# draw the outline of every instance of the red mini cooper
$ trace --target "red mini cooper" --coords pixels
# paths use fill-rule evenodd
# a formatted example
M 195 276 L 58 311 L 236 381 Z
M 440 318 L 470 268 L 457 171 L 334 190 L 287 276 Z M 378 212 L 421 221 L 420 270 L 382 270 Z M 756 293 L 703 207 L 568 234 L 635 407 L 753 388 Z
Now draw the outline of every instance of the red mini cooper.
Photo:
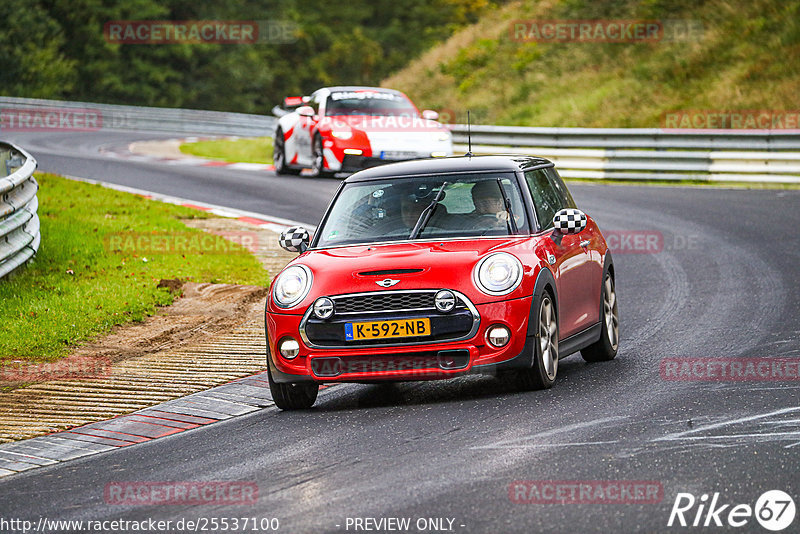
M 524 388 L 551 388 L 556 378 L 559 359 L 578 351 L 590 362 L 614 359 L 618 348 L 618 317 L 612 257 L 596 222 L 579 210 L 550 160 L 515 156 L 465 156 L 391 164 L 358 172 L 343 181 L 312 238 L 304 228 L 290 228 L 280 236 L 281 247 L 300 254 L 273 280 L 266 307 L 268 374 L 274 402 L 281 409 L 304 409 L 313 405 L 322 382 L 358 382 L 445 379 L 469 373 L 505 373 L 516 376 Z

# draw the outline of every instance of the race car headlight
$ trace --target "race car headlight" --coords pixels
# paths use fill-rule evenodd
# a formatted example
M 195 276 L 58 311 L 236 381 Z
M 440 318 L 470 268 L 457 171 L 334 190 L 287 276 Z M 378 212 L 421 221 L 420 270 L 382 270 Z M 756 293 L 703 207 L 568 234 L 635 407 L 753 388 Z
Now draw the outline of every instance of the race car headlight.
M 352 138 L 353 134 L 352 130 L 333 130 L 331 134 L 333 137 L 344 140 L 348 140 L 348 139 Z
M 303 265 L 294 265 L 283 271 L 278 277 L 274 284 L 273 295 L 273 300 L 279 307 L 286 308 L 292 307 L 304 299 L 310 290 L 313 280 L 313 276 L 309 268 Z
M 505 252 L 498 252 L 483 258 L 475 267 L 473 271 L 473 278 L 476 285 L 481 291 L 490 295 L 506 295 L 518 287 L 522 280 L 523 271 L 521 262 L 515 257 Z

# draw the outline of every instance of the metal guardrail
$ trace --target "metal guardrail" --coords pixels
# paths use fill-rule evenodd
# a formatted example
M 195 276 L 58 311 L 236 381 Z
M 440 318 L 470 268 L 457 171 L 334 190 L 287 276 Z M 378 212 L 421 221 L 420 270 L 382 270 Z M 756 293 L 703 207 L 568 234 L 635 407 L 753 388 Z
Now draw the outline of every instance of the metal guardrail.
M 538 155 L 553 160 L 563 177 L 632 180 L 684 180 L 800 183 L 800 130 L 740 130 L 539 128 L 473 125 L 471 130 L 474 153 L 509 153 Z M 277 124 L 276 116 L 194 110 L 127 106 L 6 97 L 0 97 L 0 130 L 41 130 L 70 128 L 81 131 L 108 129 L 165 132 L 181 135 L 214 135 L 255 136 L 272 135 Z M 467 125 L 451 125 L 457 152 L 466 151 Z M 270 111 L 279 116 L 284 110 L 277 106 Z
M 0 132 L 7 131 L 71 130 L 78 131 L 123 130 L 163 132 L 198 135 L 224 135 L 248 137 L 272 135 L 277 125 L 277 120 L 274 116 L 226 112 L 168 108 L 144 107 L 34 99 L 0 96 Z
M 472 148 L 474 153 L 492 153 L 535 154 L 555 161 L 561 175 L 567 178 L 583 178 L 637 180 L 692 180 L 800 183 L 800 130 L 683 130 L 637 129 L 541 128 L 490 126 L 476 125 L 471 128 Z M 453 130 L 457 150 L 466 150 L 467 125 L 454 125 Z
M 39 248 L 41 238 L 39 220 L 37 215 L 38 201 L 36 194 L 38 190 L 38 184 L 33 175 L 38 163 L 30 154 L 11 144 L 0 142 L 0 278 L 5 276 L 32 258 Z

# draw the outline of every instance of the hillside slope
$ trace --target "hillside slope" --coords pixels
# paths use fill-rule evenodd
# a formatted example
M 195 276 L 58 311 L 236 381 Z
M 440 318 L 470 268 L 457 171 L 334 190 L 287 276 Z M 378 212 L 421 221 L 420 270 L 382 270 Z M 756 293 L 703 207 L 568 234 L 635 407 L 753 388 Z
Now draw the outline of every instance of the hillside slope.
M 800 107 L 800 0 L 522 0 L 485 14 L 479 22 L 462 30 L 384 81 L 382 85 L 405 90 L 421 107 L 446 110 L 447 120 L 455 113 L 455 122 L 465 122 L 465 109 L 472 110 L 474 122 L 484 124 L 580 127 L 661 127 L 666 112 L 681 110 L 768 110 L 797 112 Z M 667 29 L 687 27 L 691 34 L 671 40 L 624 42 L 538 42 L 515 39 L 511 30 L 514 20 L 607 20 L 611 19 L 661 21 Z

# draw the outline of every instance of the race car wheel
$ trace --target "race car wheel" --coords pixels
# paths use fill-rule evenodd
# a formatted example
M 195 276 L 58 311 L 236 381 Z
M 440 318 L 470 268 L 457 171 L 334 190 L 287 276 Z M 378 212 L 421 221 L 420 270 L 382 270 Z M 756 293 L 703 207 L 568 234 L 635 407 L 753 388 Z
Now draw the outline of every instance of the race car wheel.
M 539 298 L 536 317 L 537 321 L 533 352 L 533 365 L 522 372 L 521 379 L 523 387 L 530 390 L 551 388 L 554 383 L 557 375 L 559 355 L 558 348 L 558 322 L 556 309 L 550 294 L 544 291 Z
M 322 177 L 330 175 L 330 173 L 324 169 L 324 155 L 321 136 L 316 135 L 313 144 L 311 176 L 316 177 Z
M 581 350 L 581 354 L 584 360 L 588 362 L 592 362 L 609 361 L 615 358 L 618 349 L 619 339 L 619 332 L 618 328 L 619 322 L 617 302 L 615 290 L 614 280 L 611 273 L 607 273 L 604 282 L 602 290 L 602 296 L 603 308 L 601 320 L 601 335 L 599 340 L 591 345 Z
M 282 410 L 298 410 L 310 408 L 316 400 L 318 394 L 319 388 L 318 384 L 309 382 L 293 383 L 275 383 L 268 365 L 268 380 L 273 400 L 278 408 Z
M 273 155 L 273 159 L 275 171 L 277 175 L 286 174 L 299 174 L 300 170 L 289 167 L 286 162 L 285 143 L 284 135 L 280 127 L 275 132 Z

